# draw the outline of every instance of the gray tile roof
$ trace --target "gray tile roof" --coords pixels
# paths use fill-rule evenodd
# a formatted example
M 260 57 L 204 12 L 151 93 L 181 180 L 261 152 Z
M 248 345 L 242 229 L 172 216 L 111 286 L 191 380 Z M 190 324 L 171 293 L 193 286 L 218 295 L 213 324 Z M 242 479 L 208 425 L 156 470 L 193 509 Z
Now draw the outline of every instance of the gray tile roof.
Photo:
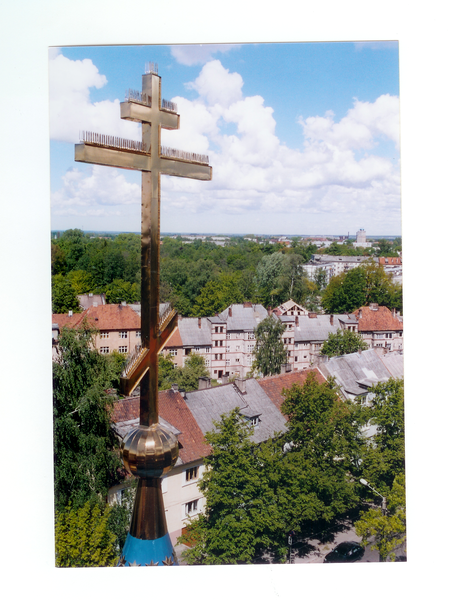
M 178 321 L 178 327 L 182 342 L 183 347 L 188 346 L 211 346 L 211 328 L 207 318 L 200 318 L 200 328 L 199 326 L 199 318 L 184 318 Z
M 186 393 L 186 403 L 198 424 L 204 435 L 214 429 L 213 421 L 219 421 L 222 414 L 228 413 L 238 407 L 243 415 L 247 417 L 259 416 L 259 424 L 254 429 L 252 440 L 257 443 L 262 442 L 274 436 L 274 433 L 287 431 L 286 420 L 279 410 L 272 402 L 255 379 L 247 379 L 245 383 L 246 394 L 241 394 L 235 384 L 228 384 Z
M 395 352 L 391 352 L 381 356 L 381 360 L 382 360 L 386 367 L 394 378 L 399 378 L 399 379 L 404 377 L 404 359 L 403 355 Z
M 268 316 L 268 312 L 262 305 L 258 304 L 246 307 L 242 304 L 233 304 L 218 315 L 222 322 L 226 323 L 227 327 L 227 332 L 232 331 L 253 331 L 261 321 Z M 229 316 L 229 310 L 230 308 L 233 316 Z
M 325 377 L 332 376 L 340 386 L 343 391 L 350 394 L 359 395 L 367 392 L 367 388 L 379 382 L 386 382 L 392 375 L 374 349 L 370 349 L 359 353 L 355 353 L 329 359 L 325 362 L 321 362 L 318 367 Z
M 324 342 L 328 337 L 329 333 L 335 333 L 340 327 L 340 319 L 348 319 L 348 315 L 333 315 L 333 325 L 330 325 L 330 321 L 331 315 L 317 315 L 317 318 L 310 318 L 307 316 L 299 316 L 299 323 L 297 327 L 295 327 L 295 342 Z

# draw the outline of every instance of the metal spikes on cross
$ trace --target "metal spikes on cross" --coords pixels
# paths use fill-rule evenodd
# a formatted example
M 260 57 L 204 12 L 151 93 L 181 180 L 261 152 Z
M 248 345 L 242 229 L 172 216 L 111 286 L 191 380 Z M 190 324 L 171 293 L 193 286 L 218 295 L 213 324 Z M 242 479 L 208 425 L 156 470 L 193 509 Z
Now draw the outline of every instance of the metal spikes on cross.
M 178 441 L 171 431 L 158 422 L 158 354 L 177 324 L 177 312 L 169 306 L 162 307 L 160 312 L 159 293 L 160 208 L 160 174 L 210 181 L 213 169 L 208 165 L 208 157 L 161 147 L 161 129 L 179 129 L 180 117 L 174 104 L 161 99 L 161 79 L 157 73 L 157 66 L 150 62 L 142 79 L 142 93 L 128 90 L 125 102 L 121 103 L 121 118 L 142 123 L 142 142 L 83 131 L 81 143 L 75 146 L 75 161 L 142 171 L 141 240 L 141 347 L 130 360 L 121 379 L 121 392 L 128 396 L 140 382 L 140 423 L 124 439 L 122 445 L 123 462 L 128 471 L 139 479 L 129 533 L 118 566 L 152 566 L 178 564 L 167 528 L 160 479 L 171 470 L 178 457 Z

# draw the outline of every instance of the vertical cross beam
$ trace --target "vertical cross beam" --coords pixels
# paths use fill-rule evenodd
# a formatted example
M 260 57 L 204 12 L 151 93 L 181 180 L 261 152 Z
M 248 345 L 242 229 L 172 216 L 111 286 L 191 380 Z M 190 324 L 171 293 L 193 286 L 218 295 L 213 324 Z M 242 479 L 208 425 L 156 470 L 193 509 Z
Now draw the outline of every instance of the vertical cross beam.
M 126 370 L 121 380 L 123 393 L 129 393 L 140 382 L 140 424 L 123 439 L 122 450 L 124 464 L 131 474 L 139 477 L 139 481 L 130 529 L 119 566 L 152 566 L 160 564 L 169 565 L 176 563 L 166 524 L 161 488 L 161 477 L 170 471 L 178 458 L 178 440 L 168 429 L 159 424 L 158 405 L 158 353 L 176 324 L 177 316 L 175 311 L 170 311 L 160 318 L 159 285 L 160 223 L 160 174 L 204 180 L 211 180 L 212 173 L 207 158 L 194 155 L 175 156 L 173 151 L 161 152 L 161 129 L 178 129 L 180 119 L 174 108 L 162 108 L 160 76 L 151 71 L 142 76 L 142 93 L 134 95 L 121 104 L 121 118 L 142 123 L 142 143 L 91 134 L 86 134 L 84 142 L 75 146 L 75 160 L 79 161 L 142 171 L 141 246 L 141 322 L 142 348 Z

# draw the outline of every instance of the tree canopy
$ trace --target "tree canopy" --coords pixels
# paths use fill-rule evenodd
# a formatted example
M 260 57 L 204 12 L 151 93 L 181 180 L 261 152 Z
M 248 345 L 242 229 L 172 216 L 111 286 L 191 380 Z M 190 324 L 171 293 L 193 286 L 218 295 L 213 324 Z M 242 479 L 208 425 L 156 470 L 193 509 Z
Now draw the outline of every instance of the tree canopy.
M 106 391 L 118 375 L 110 359 L 94 350 L 90 347 L 94 331 L 88 328 L 76 329 L 63 328 L 59 338 L 59 355 L 53 366 L 54 453 L 55 501 L 56 509 L 63 510 L 71 501 L 73 508 L 79 508 L 89 499 L 105 497 L 109 488 L 117 481 L 117 469 L 121 465 L 115 449 L 119 446 L 111 427 L 110 412 L 112 405 L 112 398 Z
M 406 541 L 406 511 L 405 488 L 405 478 L 403 472 L 395 477 L 392 487 L 387 498 L 387 509 L 385 513 L 380 509 L 374 508 L 362 513 L 360 518 L 355 524 L 356 533 L 362 538 L 362 546 L 370 545 L 371 549 L 378 550 L 381 563 L 389 557 L 393 562 L 397 556 L 394 551 Z
M 364 444 L 360 432 L 361 419 L 359 415 L 361 407 L 339 398 L 333 380 L 319 384 L 312 372 L 303 386 L 296 385 L 284 392 L 285 400 L 281 410 L 289 417 L 287 432 L 277 432 L 274 437 L 260 444 L 251 442 L 252 425 L 243 418 L 238 409 L 222 416 L 220 422 L 214 422 L 215 429 L 205 436 L 211 447 L 211 453 L 205 460 L 206 469 L 199 487 L 206 497 L 206 511 L 192 520 L 181 540 L 192 547 L 183 554 L 189 564 L 212 564 L 249 563 L 263 560 L 264 554 L 276 562 L 285 560 L 287 549 L 287 533 L 292 530 L 300 534 L 313 524 L 326 523 L 358 504 L 360 500 L 356 478 L 360 472 L 360 459 Z
M 323 293 L 321 303 L 325 311 L 331 313 L 350 313 L 363 306 L 373 303 L 402 310 L 402 287 L 392 283 L 390 275 L 386 274 L 382 266 L 372 262 L 367 261 L 360 266 L 332 278 Z
M 329 333 L 327 340 L 323 344 L 320 353 L 321 355 L 325 355 L 329 357 L 339 356 L 357 352 L 360 350 L 366 350 L 368 346 L 361 337 L 361 335 L 353 331 L 338 329 L 336 333 Z

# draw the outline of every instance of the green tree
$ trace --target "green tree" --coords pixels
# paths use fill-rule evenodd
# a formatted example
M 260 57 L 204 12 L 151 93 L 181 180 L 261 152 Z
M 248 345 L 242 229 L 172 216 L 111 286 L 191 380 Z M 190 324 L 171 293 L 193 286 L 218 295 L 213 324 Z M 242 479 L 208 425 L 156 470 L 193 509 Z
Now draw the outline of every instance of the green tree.
M 109 527 L 109 519 L 112 508 L 92 500 L 87 502 L 79 508 L 74 508 L 70 505 L 57 512 L 55 528 L 56 562 L 56 567 L 81 567 L 114 566 L 118 558 L 115 542 L 116 537 Z
M 54 457 L 55 503 L 56 509 L 62 511 L 70 502 L 75 509 L 80 508 L 87 500 L 104 498 L 109 488 L 118 482 L 117 468 L 121 467 L 117 451 L 118 443 L 111 426 L 110 413 L 113 402 L 112 397 L 106 391 L 117 376 L 110 361 L 103 355 L 94 350 L 92 346 L 94 331 L 86 327 L 78 330 L 63 328 L 59 338 L 59 356 L 53 364 Z
M 404 384 L 403 379 L 390 378 L 387 382 L 378 384 L 369 389 L 371 398 L 370 406 L 364 409 L 366 417 L 377 429 L 372 441 L 367 448 L 362 465 L 365 478 L 376 488 L 385 491 L 384 495 L 389 492 L 396 476 L 405 473 L 405 430 L 404 407 Z
M 195 299 L 195 303 L 192 310 L 193 316 L 212 316 L 217 313 L 221 312 L 231 304 L 236 303 L 242 303 L 244 298 L 238 286 L 241 276 L 238 272 L 234 274 L 221 274 L 218 279 L 210 281 L 201 289 L 199 296 Z
M 93 278 L 90 273 L 82 270 L 73 270 L 68 273 L 67 278 L 71 283 L 76 295 L 86 294 L 92 292 L 95 288 L 95 284 Z
M 222 415 L 220 421 L 214 423 L 215 430 L 207 433 L 206 438 L 211 447 L 211 453 L 205 460 L 206 469 L 199 486 L 206 499 L 205 512 L 192 521 L 186 534 L 179 541 L 191 543 L 192 547 L 185 551 L 183 555 L 188 564 L 238 564 L 251 563 L 266 550 L 274 552 L 281 561 L 285 554 L 285 523 L 280 505 L 279 495 L 270 483 L 270 467 L 267 454 L 268 446 L 261 447 L 251 442 L 252 428 L 239 413 L 239 408 L 230 413 Z
M 366 304 L 366 273 L 359 267 L 340 275 L 333 277 L 326 288 L 321 301 L 322 306 L 326 312 L 335 314 L 352 312 L 358 308 Z
M 132 303 L 140 301 L 140 286 L 134 283 L 120 279 L 114 279 L 111 283 L 105 286 L 106 302 L 109 304 L 120 304 L 121 302 Z
M 367 350 L 368 346 L 361 337 L 361 335 L 353 331 L 338 329 L 335 334 L 329 332 L 328 339 L 323 344 L 320 353 L 321 355 L 325 355 L 331 357 L 354 353 L 360 350 Z
M 160 354 L 158 358 L 159 359 L 158 370 L 158 389 L 163 390 L 170 389 L 172 383 L 176 383 L 176 374 L 175 365 L 171 357 L 167 355 Z
M 287 354 L 281 337 L 285 330 L 285 325 L 279 321 L 279 319 L 272 315 L 261 321 L 254 331 L 256 343 L 253 353 L 254 357 L 253 370 L 265 376 L 280 373 L 281 365 L 287 362 Z
M 403 474 L 398 474 L 394 480 L 392 488 L 387 499 L 387 509 L 385 513 L 380 509 L 373 508 L 361 514 L 360 518 L 355 524 L 356 534 L 362 538 L 361 544 L 364 546 L 370 545 L 371 549 L 379 550 L 379 557 L 381 562 L 385 561 L 389 557 L 393 562 L 395 558 L 395 554 L 394 550 L 405 542 L 406 538 L 406 513 L 405 490 L 405 479 Z M 370 538 L 374 538 L 372 542 Z
M 69 312 L 70 310 L 74 312 L 80 312 L 80 305 L 75 291 L 69 279 L 60 273 L 56 275 L 52 276 L 52 310 L 53 314 L 60 314 Z
M 282 474 L 291 485 L 288 503 L 293 529 L 304 528 L 309 523 L 320 521 L 326 522 L 356 505 L 359 500 L 353 478 L 358 475 L 364 442 L 360 433 L 360 407 L 348 401 L 339 398 L 335 381 L 331 378 L 320 384 L 313 373 L 309 373 L 303 385 L 294 384 L 291 388 L 282 392 L 285 398 L 280 410 L 289 417 L 287 425 L 288 430 L 284 437 L 288 448 L 282 468 L 286 471 Z
M 177 383 L 180 389 L 187 391 L 198 390 L 199 380 L 200 377 L 209 377 L 209 372 L 206 367 L 205 363 L 205 359 L 202 355 L 191 353 L 191 355 L 186 359 L 184 367 L 181 367 L 174 369 L 172 381 Z

